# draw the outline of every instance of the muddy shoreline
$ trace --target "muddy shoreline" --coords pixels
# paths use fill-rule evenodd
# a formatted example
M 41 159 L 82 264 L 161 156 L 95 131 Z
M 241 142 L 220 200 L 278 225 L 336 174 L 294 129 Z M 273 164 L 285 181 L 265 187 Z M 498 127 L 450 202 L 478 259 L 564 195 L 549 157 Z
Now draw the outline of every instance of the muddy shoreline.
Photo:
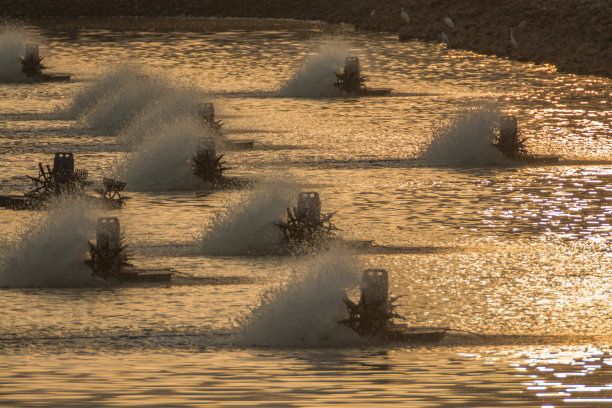
M 102 3 L 85 0 L 0 0 L 0 12 L 7 19 L 17 19 L 26 23 L 52 25 L 64 20 L 82 16 L 89 17 L 135 16 L 158 17 L 166 16 L 279 18 L 353 24 L 356 29 L 397 33 L 400 40 L 442 41 L 444 31 L 451 47 L 541 64 L 554 64 L 561 72 L 612 77 L 612 0 L 489 0 L 431 0 L 426 3 L 421 0 L 319 0 L 302 1 L 290 0 L 175 0 L 171 2 L 152 0 L 106 0 Z M 399 15 L 403 6 L 410 19 L 408 23 Z M 444 22 L 445 16 L 452 19 L 455 27 Z M 513 46 L 510 40 L 510 27 L 516 41 Z

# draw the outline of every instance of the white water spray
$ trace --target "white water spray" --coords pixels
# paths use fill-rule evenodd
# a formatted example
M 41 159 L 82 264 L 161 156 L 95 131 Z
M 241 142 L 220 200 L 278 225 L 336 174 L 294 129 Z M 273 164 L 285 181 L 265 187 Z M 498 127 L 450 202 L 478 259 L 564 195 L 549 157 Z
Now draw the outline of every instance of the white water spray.
M 347 314 L 343 299 L 346 290 L 358 285 L 362 267 L 353 255 L 344 249 L 333 248 L 328 251 L 314 256 L 296 268 L 287 281 L 269 290 L 262 295 L 260 303 L 242 325 L 239 335 L 239 340 L 249 344 L 272 346 L 325 346 L 357 343 L 361 341 L 357 334 L 339 323 Z
M 21 70 L 20 58 L 24 56 L 25 48 L 28 43 L 38 43 L 39 41 L 35 36 L 16 26 L 5 25 L 0 28 L 0 82 L 25 82 L 27 78 Z
M 274 223 L 282 220 L 286 213 L 286 209 L 295 202 L 299 189 L 295 183 L 288 181 L 275 181 L 258 186 L 255 190 L 243 194 L 235 201 L 228 204 L 224 210 L 217 213 L 206 229 L 202 241 L 202 251 L 208 254 L 221 255 L 259 253 L 269 253 L 274 251 L 280 242 L 282 237 L 281 231 Z
M 100 73 L 97 80 L 79 91 L 68 105 L 60 109 L 57 113 L 59 117 L 66 119 L 77 119 L 88 112 L 94 109 L 96 105 L 108 95 L 120 93 L 122 89 L 128 87 L 132 84 L 136 83 L 138 76 L 142 74 L 138 71 L 127 68 L 115 69 L 108 72 Z
M 348 45 L 341 41 L 337 40 L 332 40 L 325 43 L 319 47 L 315 54 L 310 55 L 303 60 L 301 64 L 301 68 L 283 85 L 279 91 L 279 95 L 287 97 L 311 97 L 330 96 L 341 95 L 340 90 L 333 85 L 336 81 L 335 73 L 340 71 L 344 65 L 345 58 L 351 55 Z
M 84 264 L 87 256 L 88 242 L 95 234 L 95 217 L 88 204 L 80 201 L 63 201 L 56 202 L 53 208 L 46 212 L 27 229 L 13 246 L 6 249 L 0 262 L 0 287 L 50 287 L 73 286 L 90 286 L 100 282 L 93 277 L 91 269 Z
M 178 191 L 199 189 L 204 186 L 204 182 L 194 175 L 192 169 L 192 157 L 211 137 L 209 133 L 202 125 L 192 118 L 179 118 L 151 130 L 150 134 L 119 164 L 116 177 L 127 183 L 128 189 L 133 190 L 162 191 Z
M 179 117 L 185 118 L 190 117 L 192 121 L 200 121 L 197 116 L 198 104 L 202 102 L 203 98 L 200 92 L 193 89 L 175 89 L 171 90 L 166 90 L 154 99 L 150 100 L 136 116 L 132 119 L 131 123 L 120 132 L 118 139 L 119 143 L 131 149 L 133 149 L 144 141 L 152 131 L 163 126 Z
M 424 152 L 423 157 L 429 165 L 444 166 L 483 166 L 508 163 L 508 159 L 493 145 L 495 134 L 495 129 L 498 124 L 500 115 L 499 111 L 490 107 L 474 107 L 461 112 L 446 122 L 439 125 L 433 132 L 433 140 Z

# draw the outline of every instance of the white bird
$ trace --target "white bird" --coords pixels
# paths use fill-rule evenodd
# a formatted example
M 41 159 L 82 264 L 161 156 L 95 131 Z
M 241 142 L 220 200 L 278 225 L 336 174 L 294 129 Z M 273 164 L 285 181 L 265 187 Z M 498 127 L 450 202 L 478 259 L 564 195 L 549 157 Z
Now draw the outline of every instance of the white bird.
M 513 34 L 513 28 L 510 28 L 510 43 L 511 45 L 514 49 L 518 49 L 518 43 L 514 37 Z
M 445 24 L 450 28 L 453 29 L 455 28 L 455 24 L 451 18 L 449 17 L 445 17 L 444 20 Z
M 441 34 L 442 42 L 446 44 L 448 47 L 449 43 L 449 39 L 446 33 L 445 32 L 441 32 Z
M 409 23 L 410 19 L 409 15 L 408 14 L 403 7 L 402 9 L 401 7 L 401 11 L 400 15 L 403 20 L 407 23 Z
M 370 12 L 370 16 L 373 16 L 371 17 L 375 16 L 376 10 L 374 9 Z

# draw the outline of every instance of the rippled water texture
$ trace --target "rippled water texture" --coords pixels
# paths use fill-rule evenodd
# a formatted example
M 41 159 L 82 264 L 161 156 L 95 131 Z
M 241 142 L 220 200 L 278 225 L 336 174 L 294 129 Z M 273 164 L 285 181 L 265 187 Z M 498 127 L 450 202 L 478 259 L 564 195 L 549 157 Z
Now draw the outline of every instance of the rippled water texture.
M 50 163 L 55 151 L 71 151 L 97 186 L 105 175 L 127 180 L 130 199 L 124 210 L 110 212 L 79 202 L 62 202 L 47 211 L 0 211 L 0 405 L 27 407 L 54 406 L 375 406 L 383 405 L 420 407 L 567 406 L 587 407 L 612 405 L 610 294 L 612 263 L 612 82 L 608 79 L 560 74 L 553 67 L 529 65 L 416 42 L 398 43 L 395 36 L 351 32 L 347 27 L 261 20 L 120 20 L 112 27 L 88 20 L 46 28 L 3 28 L 0 37 L 0 195 L 27 192 L 39 162 Z M 409 325 L 457 328 L 438 345 L 371 344 L 336 323 L 343 315 L 342 293 L 354 288 L 364 267 L 384 267 L 391 273 L 391 293 L 399 297 L 397 310 Z M 84 263 L 88 239 L 93 239 L 96 216 L 118 216 L 134 263 L 142 267 L 168 267 L 207 279 L 208 284 L 153 287 L 109 287 L 91 276 Z M 375 241 L 367 251 L 339 248 L 313 255 L 282 255 L 275 252 L 281 233 L 272 223 L 282 220 L 299 190 L 318 191 L 342 238 Z M 491 128 L 500 112 L 515 114 L 530 153 L 561 156 L 558 164 L 539 167 L 507 162 L 490 144 Z M 211 191 L 191 174 L 189 160 L 195 149 L 211 137 L 217 143 L 232 176 L 246 182 L 244 188 Z M 391 97 L 319 97 L 332 91 L 333 73 L 348 55 L 359 56 L 369 86 L 394 88 Z M 50 71 L 72 73 L 69 83 L 29 84 L 16 74 L 11 56 L 36 39 Z M 200 102 L 213 102 L 218 119 L 224 122 L 222 137 L 199 126 L 194 114 Z M 255 140 L 253 150 L 225 149 L 225 140 Z

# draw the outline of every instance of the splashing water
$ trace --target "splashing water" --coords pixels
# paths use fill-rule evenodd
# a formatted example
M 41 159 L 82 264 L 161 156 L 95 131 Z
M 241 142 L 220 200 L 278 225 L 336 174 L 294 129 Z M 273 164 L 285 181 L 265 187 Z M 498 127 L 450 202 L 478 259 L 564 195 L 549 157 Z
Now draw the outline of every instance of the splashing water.
M 302 66 L 282 87 L 279 91 L 279 95 L 287 97 L 309 97 L 332 96 L 341 95 L 340 90 L 334 86 L 336 79 L 335 73 L 339 71 L 344 65 L 345 58 L 351 54 L 348 45 L 341 41 L 337 40 L 332 40 L 321 45 L 315 54 L 307 57 L 302 62 Z
M 198 120 L 197 115 L 198 104 L 203 100 L 200 92 L 193 89 L 174 89 L 172 90 L 166 90 L 155 99 L 150 101 L 132 121 L 119 135 L 118 142 L 127 147 L 132 149 L 143 141 L 151 131 L 173 120 L 178 117 L 191 117 L 195 120 Z
M 59 117 L 66 119 L 76 119 L 93 109 L 97 104 L 109 94 L 118 93 L 122 89 L 136 82 L 138 77 L 142 73 L 133 69 L 127 68 L 120 68 L 118 69 L 113 69 L 105 73 L 99 73 L 98 78 L 94 83 L 80 90 L 68 105 L 60 108 L 57 113 Z
M 85 88 L 75 96 L 71 103 L 59 110 L 56 114 L 59 118 L 70 119 L 76 119 L 78 126 L 102 133 L 115 134 L 129 124 L 144 111 L 160 101 L 168 100 L 170 96 L 178 93 L 169 80 L 160 76 L 145 75 L 140 71 L 128 68 L 121 68 L 105 74 L 91 86 Z
M 25 82 L 27 78 L 21 70 L 20 58 L 24 55 L 27 43 L 38 43 L 39 41 L 30 33 L 16 26 L 4 26 L 0 28 L 0 82 Z
M 90 286 L 102 283 L 92 276 L 91 270 L 84 263 L 88 249 L 88 240 L 93 237 L 95 229 L 95 219 L 94 214 L 87 203 L 80 201 L 70 201 L 60 200 L 49 211 L 44 213 L 40 219 L 35 219 L 33 225 L 24 232 L 14 247 L 6 248 L 0 261 L 0 287 L 44 287 L 79 286 Z
M 341 248 L 333 248 L 326 252 L 312 257 L 296 269 L 286 282 L 265 292 L 261 298 L 261 302 L 240 327 L 239 340 L 249 344 L 279 346 L 322 346 L 360 343 L 360 339 L 355 333 L 337 322 L 346 317 L 346 308 L 343 302 L 345 290 L 357 285 L 362 267 L 352 254 Z
M 124 127 L 150 103 L 159 98 L 166 91 L 165 84 L 149 78 L 144 78 L 128 82 L 122 86 L 107 92 L 104 96 L 97 100 L 93 107 L 78 118 L 78 123 L 83 127 L 111 134 L 115 133 Z
M 448 121 L 434 129 L 432 142 L 424 152 L 423 157 L 429 165 L 444 166 L 477 166 L 503 164 L 508 163 L 508 159 L 493 145 L 495 136 L 494 132 L 499 120 L 500 115 L 499 111 L 490 107 L 475 107 L 461 112 Z
M 223 211 L 217 213 L 211 222 L 206 228 L 202 241 L 202 249 L 204 253 L 218 255 L 262 253 L 270 253 L 276 249 L 282 237 L 281 231 L 274 223 L 280 221 L 285 213 L 285 209 L 295 201 L 299 188 L 295 183 L 287 180 L 281 180 L 260 185 L 256 190 L 243 194 L 239 200 L 229 203 Z
M 201 188 L 205 185 L 192 171 L 192 157 L 204 144 L 210 141 L 211 137 L 208 130 L 192 118 L 178 118 L 153 130 L 118 166 L 116 178 L 126 182 L 129 190 L 166 191 L 173 191 L 192 190 Z

